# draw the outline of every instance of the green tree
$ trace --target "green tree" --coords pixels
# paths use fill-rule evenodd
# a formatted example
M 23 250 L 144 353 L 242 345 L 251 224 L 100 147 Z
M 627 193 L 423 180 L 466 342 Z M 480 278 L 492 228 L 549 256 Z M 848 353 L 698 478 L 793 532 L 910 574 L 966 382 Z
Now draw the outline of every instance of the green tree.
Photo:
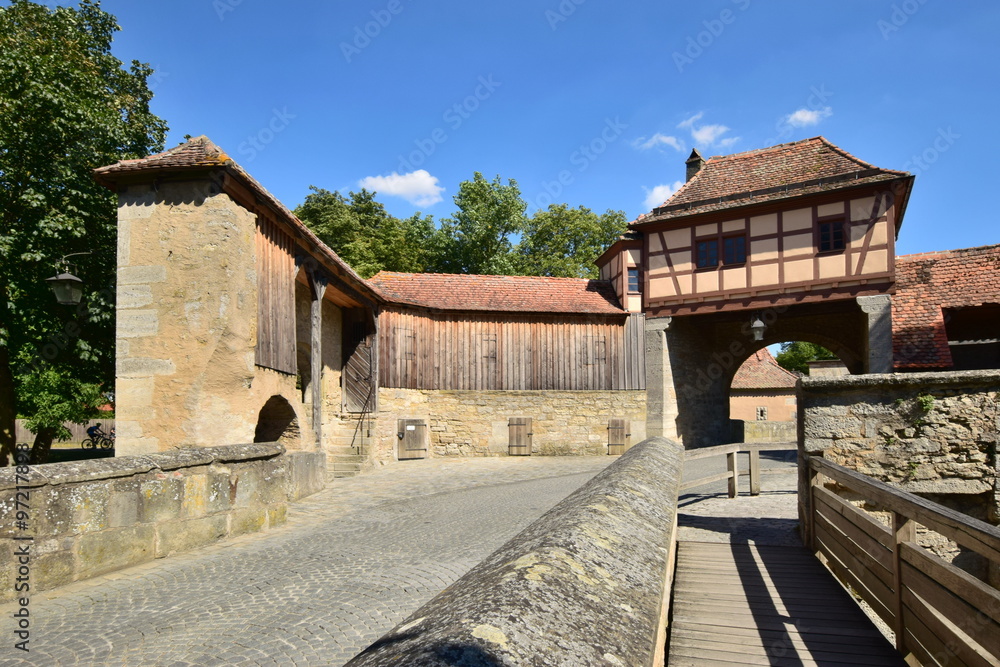
M 594 261 L 628 228 L 624 211 L 608 211 L 599 215 L 584 206 L 572 209 L 566 204 L 552 204 L 545 210 L 538 210 L 527 222 L 522 239 L 518 247 L 519 271 L 527 275 L 585 278 L 598 278 L 598 271 Z
M 516 181 L 510 179 L 505 186 L 498 175 L 492 182 L 485 179 L 481 173 L 475 171 L 473 180 L 461 182 L 454 201 L 458 209 L 451 218 L 443 221 L 436 242 L 440 258 L 436 270 L 452 273 L 511 275 L 516 273 L 517 263 L 512 237 L 524 230 L 526 223 L 526 203 L 522 198 Z
M 807 375 L 809 371 L 808 361 L 838 359 L 836 355 L 829 350 L 817 344 L 801 341 L 781 343 L 781 350 L 775 358 L 779 365 L 789 371 L 795 371 Z
M 348 199 L 339 193 L 311 186 L 311 193 L 295 211 L 296 215 L 361 276 L 367 278 L 382 270 L 406 272 L 419 272 L 427 270 L 433 247 L 432 238 L 435 233 L 433 219 L 417 214 L 401 220 L 389 214 L 381 203 L 375 199 L 376 193 L 363 189 L 359 192 L 351 192 Z
M 26 0 L 14 0 L 0 11 L 0 305 L 0 448 L 0 463 L 8 463 L 14 444 L 14 420 L 19 411 L 40 425 L 58 404 L 74 400 L 74 393 L 89 384 L 110 386 L 114 376 L 114 295 L 113 291 L 116 249 L 116 206 L 114 194 L 94 183 L 92 169 L 122 159 L 139 158 L 163 147 L 166 124 L 148 110 L 152 94 L 146 82 L 152 71 L 149 66 L 134 60 L 127 71 L 111 53 L 112 36 L 120 29 L 114 17 L 100 9 L 99 2 L 84 0 L 76 7 L 49 7 Z M 94 253 L 77 261 L 75 272 L 86 280 L 85 306 L 75 311 L 57 305 L 43 281 L 56 272 L 61 256 L 84 250 Z M 34 449 L 40 453 L 51 444 L 50 429 L 40 427 Z M 47 392 L 30 396 L 40 377 L 46 378 Z

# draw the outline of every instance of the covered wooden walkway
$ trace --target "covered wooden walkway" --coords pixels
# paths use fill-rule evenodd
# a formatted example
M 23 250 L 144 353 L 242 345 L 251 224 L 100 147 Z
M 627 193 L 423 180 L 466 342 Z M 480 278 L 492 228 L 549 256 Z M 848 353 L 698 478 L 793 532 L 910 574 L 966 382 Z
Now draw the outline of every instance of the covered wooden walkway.
M 844 666 L 851 665 L 905 665 L 904 661 L 845 590 L 805 547 L 777 546 L 731 543 L 679 542 L 669 645 L 669 665 L 679 667 L 714 665 Z

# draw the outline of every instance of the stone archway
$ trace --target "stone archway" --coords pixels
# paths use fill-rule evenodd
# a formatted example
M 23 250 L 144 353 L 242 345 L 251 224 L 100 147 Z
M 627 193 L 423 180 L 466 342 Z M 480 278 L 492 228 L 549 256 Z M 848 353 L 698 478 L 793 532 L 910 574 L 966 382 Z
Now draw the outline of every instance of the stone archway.
M 663 384 L 663 411 L 658 416 L 650 409 L 646 432 L 652 434 L 661 432 L 668 437 L 679 437 L 687 448 L 724 444 L 730 440 L 729 413 L 729 386 L 738 368 L 749 356 L 764 347 L 788 340 L 799 340 L 817 343 L 829 349 L 844 361 L 851 373 L 863 373 L 868 370 L 870 330 L 869 314 L 854 301 L 843 300 L 829 303 L 800 304 L 761 311 L 744 310 L 674 317 L 666 324 L 665 320 L 650 319 L 648 329 L 662 329 L 661 342 L 647 341 L 647 362 L 654 361 L 658 356 L 650 353 L 649 344 L 664 346 L 662 378 L 647 374 L 647 389 L 656 381 Z M 755 341 L 750 327 L 750 319 L 759 314 L 768 325 L 762 341 Z
M 259 413 L 254 438 L 254 443 L 269 442 L 277 442 L 291 448 L 299 442 L 301 432 L 297 415 L 288 400 L 279 395 L 274 395 L 264 404 Z

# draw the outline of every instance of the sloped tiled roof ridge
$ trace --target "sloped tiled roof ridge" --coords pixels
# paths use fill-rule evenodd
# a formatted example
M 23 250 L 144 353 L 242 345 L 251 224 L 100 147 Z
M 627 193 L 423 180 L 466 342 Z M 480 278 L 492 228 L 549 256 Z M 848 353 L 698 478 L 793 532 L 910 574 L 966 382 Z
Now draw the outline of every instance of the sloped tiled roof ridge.
M 382 297 L 374 286 L 362 278 L 328 246 L 321 240 L 279 200 L 230 157 L 227 153 L 204 135 L 189 139 L 179 145 L 159 153 L 142 158 L 120 161 L 114 164 L 93 169 L 94 178 L 100 183 L 109 186 L 121 177 L 136 174 L 166 171 L 203 170 L 209 168 L 223 168 L 243 181 L 262 200 L 287 220 L 290 225 L 316 249 L 349 277 L 351 281 L 370 291 L 378 298 Z
M 761 389 L 793 389 L 796 385 L 798 378 L 795 374 L 781 367 L 766 347 L 755 353 L 740 366 L 735 375 L 731 385 L 732 389 L 748 390 Z
M 895 367 L 900 370 L 931 370 L 950 369 L 953 365 L 946 329 L 945 309 L 973 307 L 1000 302 L 1000 244 L 971 248 L 898 256 L 895 263 L 897 290 L 892 299 L 892 318 Z
M 907 172 L 879 168 L 852 155 L 820 135 L 809 139 L 728 155 L 709 157 L 699 171 L 664 203 L 642 219 L 641 223 L 695 213 L 717 210 L 839 188 L 845 185 L 859 185 L 910 177 Z
M 549 277 L 383 272 L 374 275 L 370 280 L 392 302 L 439 310 L 541 313 L 625 315 L 610 281 Z

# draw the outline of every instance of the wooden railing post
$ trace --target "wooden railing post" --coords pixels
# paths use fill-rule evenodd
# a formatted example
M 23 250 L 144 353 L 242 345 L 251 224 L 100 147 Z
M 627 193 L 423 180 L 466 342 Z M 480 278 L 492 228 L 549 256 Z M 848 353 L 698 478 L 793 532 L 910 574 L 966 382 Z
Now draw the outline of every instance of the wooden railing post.
M 738 481 L 739 477 L 738 466 L 738 450 L 727 453 L 727 466 L 730 477 L 728 483 L 728 494 L 730 498 L 736 498 L 738 494 Z
M 822 483 L 822 477 L 817 471 L 808 466 L 808 460 L 807 458 L 806 469 L 807 480 L 806 489 L 807 496 L 805 505 L 807 526 L 807 543 L 812 552 L 815 554 L 819 551 L 816 540 L 815 526 L 816 508 L 816 503 L 814 489 Z
M 760 481 L 760 451 L 756 449 L 749 450 L 749 476 L 750 496 L 756 496 L 760 495 L 761 484 Z
M 907 517 L 897 512 L 893 512 L 893 582 L 894 604 L 893 612 L 894 616 L 894 629 L 897 649 L 903 657 L 909 653 L 906 649 L 905 630 L 903 614 L 902 577 L 902 559 L 900 546 L 905 542 L 916 542 L 916 524 Z

